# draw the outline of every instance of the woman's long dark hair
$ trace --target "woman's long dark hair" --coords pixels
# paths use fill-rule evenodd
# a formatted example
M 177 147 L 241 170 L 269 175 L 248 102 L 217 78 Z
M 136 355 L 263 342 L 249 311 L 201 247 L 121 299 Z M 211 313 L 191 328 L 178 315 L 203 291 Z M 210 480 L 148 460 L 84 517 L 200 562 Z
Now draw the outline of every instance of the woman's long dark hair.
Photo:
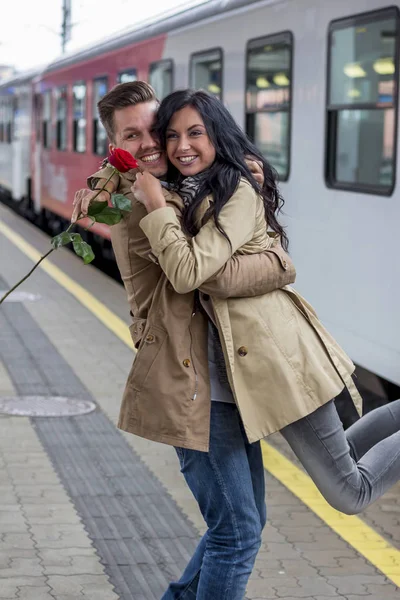
M 284 203 L 277 186 L 277 173 L 239 127 L 229 112 L 216 97 L 204 91 L 186 90 L 179 90 L 170 94 L 162 101 L 158 111 L 156 128 L 159 135 L 162 147 L 166 149 L 166 133 L 173 114 L 187 106 L 193 107 L 201 116 L 212 144 L 216 152 L 216 159 L 207 172 L 207 177 L 200 181 L 200 186 L 195 198 L 183 212 L 183 226 L 190 235 L 196 235 L 198 231 L 195 222 L 196 211 L 203 200 L 210 193 L 213 197 L 213 204 L 210 211 L 205 216 L 205 220 L 213 216 L 218 230 L 227 237 L 220 224 L 218 218 L 220 211 L 236 191 L 241 177 L 246 178 L 257 193 L 261 195 L 264 203 L 266 222 L 271 229 L 280 235 L 283 248 L 286 250 L 288 246 L 288 239 L 284 229 L 276 219 Z M 264 176 L 264 186 L 260 188 L 250 171 L 244 159 L 251 156 L 262 165 Z M 169 164 L 167 178 L 169 182 L 178 185 L 183 177 L 173 165 Z

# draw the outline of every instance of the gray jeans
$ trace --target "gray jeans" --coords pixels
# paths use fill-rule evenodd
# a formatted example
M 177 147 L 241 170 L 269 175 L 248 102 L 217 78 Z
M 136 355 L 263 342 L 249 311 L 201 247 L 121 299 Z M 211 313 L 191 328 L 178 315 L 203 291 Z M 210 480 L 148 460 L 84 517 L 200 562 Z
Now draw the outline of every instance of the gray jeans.
M 326 500 L 337 510 L 347 514 L 356 514 L 362 511 L 370 504 L 375 501 L 400 479 L 400 399 L 376 409 L 365 415 L 344 432 L 333 401 L 324 405 L 311 414 L 281 430 L 282 434 Z

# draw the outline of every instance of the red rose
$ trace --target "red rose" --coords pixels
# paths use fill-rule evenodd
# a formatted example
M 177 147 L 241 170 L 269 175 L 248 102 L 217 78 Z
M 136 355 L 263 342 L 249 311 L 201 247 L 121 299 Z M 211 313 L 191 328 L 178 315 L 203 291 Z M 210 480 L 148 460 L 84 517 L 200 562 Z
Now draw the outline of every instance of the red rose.
M 132 169 L 138 168 L 138 164 L 135 158 L 127 151 L 120 148 L 116 148 L 108 157 L 108 162 L 116 169 L 121 173 L 124 173 Z

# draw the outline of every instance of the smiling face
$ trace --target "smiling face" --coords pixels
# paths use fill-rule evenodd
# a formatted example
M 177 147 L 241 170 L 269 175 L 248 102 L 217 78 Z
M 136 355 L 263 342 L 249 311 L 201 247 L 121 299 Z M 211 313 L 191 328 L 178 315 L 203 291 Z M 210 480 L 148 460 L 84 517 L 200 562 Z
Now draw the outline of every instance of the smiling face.
M 197 110 L 190 106 L 186 106 L 174 114 L 169 123 L 166 133 L 166 146 L 168 159 L 180 172 L 184 177 L 196 175 L 210 167 L 215 159 L 216 153 L 206 130 L 203 120 Z
M 113 120 L 113 127 L 115 144 L 110 144 L 109 148 L 111 153 L 117 146 L 129 152 L 137 160 L 139 167 L 150 172 L 157 177 L 162 177 L 167 172 L 167 164 L 164 152 L 161 150 L 158 138 L 155 134 L 154 129 L 155 119 L 158 107 L 157 102 L 152 101 L 148 102 L 143 102 L 114 111 Z

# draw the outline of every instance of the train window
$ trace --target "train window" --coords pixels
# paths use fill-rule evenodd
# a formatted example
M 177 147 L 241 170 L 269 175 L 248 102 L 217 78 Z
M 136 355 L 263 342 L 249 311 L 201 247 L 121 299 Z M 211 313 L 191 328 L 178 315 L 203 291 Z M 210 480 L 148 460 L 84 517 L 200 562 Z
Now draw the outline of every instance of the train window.
M 4 140 L 8 143 L 12 143 L 13 132 L 14 114 L 14 107 L 13 98 L 9 98 L 9 100 L 7 106 L 7 110 L 6 135 L 6 140 Z
M 73 150 L 77 152 L 86 152 L 86 86 L 85 82 L 80 82 L 73 85 Z
M 118 75 L 118 83 L 123 83 L 135 81 L 137 80 L 137 73 L 136 69 L 131 69 L 120 72 Z
M 107 155 L 107 134 L 99 118 L 98 107 L 98 103 L 107 92 L 108 84 L 107 78 L 101 78 L 94 80 L 93 85 L 93 152 L 98 155 L 103 156 Z
M 394 8 L 378 11 L 331 23 L 329 30 L 328 85 L 327 100 L 327 131 L 326 180 L 329 187 L 386 195 L 393 193 L 395 180 L 397 112 L 398 99 L 397 95 L 399 26 L 399 10 Z
M 190 87 L 197 89 L 202 89 L 207 91 L 222 99 L 222 81 L 223 59 L 222 49 L 216 48 L 206 51 L 192 54 L 190 60 Z
M 161 100 L 170 93 L 173 91 L 173 60 L 163 60 L 151 64 L 149 71 L 149 83 L 154 89 L 159 100 Z
M 55 90 L 56 110 L 56 148 L 63 151 L 67 149 L 67 87 L 63 87 Z
M 43 94 L 42 111 L 42 143 L 44 148 L 50 148 L 51 146 L 51 92 L 47 91 Z
M 290 142 L 292 87 L 292 65 L 293 37 L 290 31 L 252 40 L 247 44 L 246 75 L 246 131 L 250 138 L 276 170 L 281 181 L 285 181 L 289 178 L 290 164 Z

